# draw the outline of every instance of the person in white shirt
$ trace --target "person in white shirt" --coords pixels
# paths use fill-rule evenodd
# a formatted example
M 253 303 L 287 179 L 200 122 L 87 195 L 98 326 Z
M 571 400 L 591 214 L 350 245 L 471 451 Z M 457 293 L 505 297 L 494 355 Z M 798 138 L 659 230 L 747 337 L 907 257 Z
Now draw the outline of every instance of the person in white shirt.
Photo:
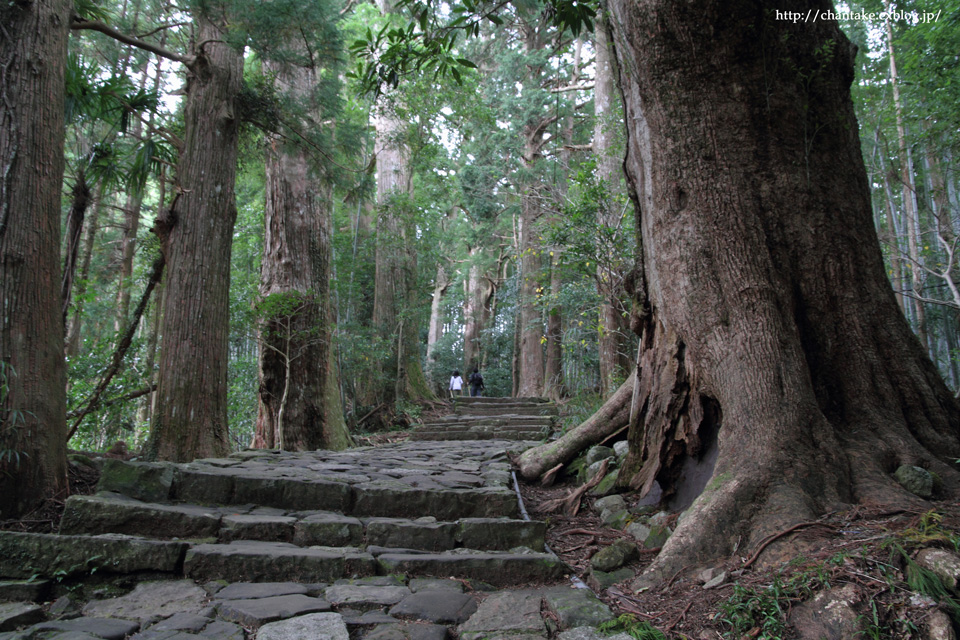
M 462 395 L 463 381 L 458 370 L 454 370 L 449 384 L 449 389 L 452 397 L 458 395 Z

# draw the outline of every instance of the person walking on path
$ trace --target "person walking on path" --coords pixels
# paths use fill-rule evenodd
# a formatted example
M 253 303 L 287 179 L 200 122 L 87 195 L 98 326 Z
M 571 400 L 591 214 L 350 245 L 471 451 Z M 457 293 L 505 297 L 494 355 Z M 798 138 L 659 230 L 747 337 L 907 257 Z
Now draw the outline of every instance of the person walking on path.
M 483 376 L 479 373 L 479 368 L 475 366 L 473 373 L 470 374 L 469 379 L 470 388 L 472 397 L 481 397 L 484 386 Z
M 454 370 L 449 385 L 451 397 L 463 395 L 463 380 L 458 370 Z

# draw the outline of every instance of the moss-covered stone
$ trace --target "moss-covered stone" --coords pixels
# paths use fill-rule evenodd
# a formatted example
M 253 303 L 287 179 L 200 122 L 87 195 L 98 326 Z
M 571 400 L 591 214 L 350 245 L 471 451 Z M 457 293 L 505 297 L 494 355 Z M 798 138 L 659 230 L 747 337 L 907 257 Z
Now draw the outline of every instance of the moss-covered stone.
M 169 499 L 174 479 L 174 466 L 169 463 L 130 462 L 116 459 L 110 459 L 105 461 L 98 486 L 98 491 L 115 492 L 147 502 L 159 502 Z

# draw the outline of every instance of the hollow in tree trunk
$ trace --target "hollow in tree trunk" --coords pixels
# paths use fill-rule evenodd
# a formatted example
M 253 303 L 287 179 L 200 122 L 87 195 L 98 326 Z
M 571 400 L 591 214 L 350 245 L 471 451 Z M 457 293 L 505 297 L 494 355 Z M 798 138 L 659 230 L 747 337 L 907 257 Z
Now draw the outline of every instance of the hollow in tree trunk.
M 658 480 L 668 496 L 677 491 L 680 468 L 687 458 L 705 458 L 714 433 L 718 453 L 710 477 L 643 580 L 659 579 L 684 566 L 731 553 L 740 537 L 750 549 L 763 537 L 786 526 L 850 504 L 924 508 L 925 502 L 901 488 L 890 474 L 901 464 L 921 465 L 941 475 L 949 495 L 957 494 L 959 475 L 947 463 L 960 456 L 960 411 L 898 309 L 884 272 L 850 94 L 853 48 L 832 20 L 793 23 L 777 17 L 777 11 L 825 11 L 831 3 L 814 2 L 611 0 L 610 6 L 628 126 L 627 178 L 637 205 L 642 273 L 636 279 L 637 312 L 632 324 L 641 336 L 640 373 L 657 383 L 642 388 L 621 481 L 645 492 Z

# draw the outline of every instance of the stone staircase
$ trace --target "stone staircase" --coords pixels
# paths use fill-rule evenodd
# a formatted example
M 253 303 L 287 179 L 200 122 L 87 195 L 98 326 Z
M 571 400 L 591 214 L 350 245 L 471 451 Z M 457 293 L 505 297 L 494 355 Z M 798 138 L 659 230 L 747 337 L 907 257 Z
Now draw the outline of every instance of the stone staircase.
M 461 443 L 419 442 L 335 452 L 288 453 L 272 451 L 245 451 L 223 459 L 206 459 L 183 464 L 107 461 L 97 495 L 69 497 L 58 537 L 0 532 L 0 577 L 20 578 L 100 571 L 158 570 L 198 580 L 323 582 L 346 578 L 394 574 L 467 578 L 502 585 L 523 581 L 556 581 L 566 569 L 556 556 L 544 550 L 545 523 L 521 520 L 504 442 Z M 89 550 L 85 560 L 66 552 L 40 552 L 53 547 Z M 162 550 L 165 560 L 150 568 L 150 556 Z M 118 556 L 131 560 L 130 568 L 119 569 Z
M 547 403 L 530 400 L 464 399 L 456 403 L 457 418 L 488 426 L 474 432 L 476 440 L 408 442 L 336 452 L 243 451 L 221 459 L 203 459 L 187 464 L 104 461 L 97 494 L 68 498 L 59 535 L 0 531 L 0 640 L 281 640 L 307 638 L 338 640 L 496 640 L 602 640 L 590 627 L 612 618 L 612 612 L 588 590 L 571 588 L 568 568 L 545 546 L 546 524 L 522 518 L 508 457 L 533 443 L 490 438 L 491 429 L 516 424 L 515 439 L 533 423 L 542 435 L 552 424 L 555 409 Z
M 426 421 L 413 432 L 411 440 L 479 440 L 492 439 L 522 441 L 538 441 L 547 438 L 555 428 L 558 411 L 554 404 L 541 398 L 513 398 L 457 397 L 454 401 L 453 414 Z

